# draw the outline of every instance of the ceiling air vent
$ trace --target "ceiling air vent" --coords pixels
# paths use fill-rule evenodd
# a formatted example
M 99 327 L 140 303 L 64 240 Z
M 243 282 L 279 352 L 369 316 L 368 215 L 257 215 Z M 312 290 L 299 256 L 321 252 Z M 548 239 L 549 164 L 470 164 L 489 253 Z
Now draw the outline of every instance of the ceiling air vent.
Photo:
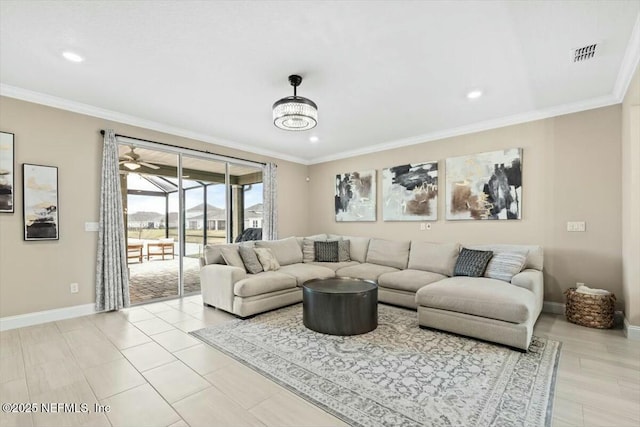
M 599 44 L 595 43 L 594 44 L 588 45 L 583 47 L 572 49 L 571 54 L 572 62 L 577 63 L 586 61 L 595 57 L 597 45 Z

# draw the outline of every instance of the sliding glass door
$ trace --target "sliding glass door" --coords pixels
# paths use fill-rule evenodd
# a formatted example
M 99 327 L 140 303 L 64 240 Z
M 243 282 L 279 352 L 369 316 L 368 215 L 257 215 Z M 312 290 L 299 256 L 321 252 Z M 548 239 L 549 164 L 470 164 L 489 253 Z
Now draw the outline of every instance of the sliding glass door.
M 262 168 L 247 162 L 240 164 L 212 158 L 204 155 L 181 152 L 188 150 L 170 149 L 158 144 L 146 142 L 121 144 L 120 149 L 120 165 L 124 212 L 127 229 L 131 303 L 136 304 L 200 292 L 199 269 L 206 246 L 222 244 L 239 240 L 253 240 L 261 238 L 262 218 Z
M 254 240 L 261 237 L 263 211 L 262 178 L 262 169 L 256 167 L 241 165 L 229 164 L 229 177 L 230 187 L 229 201 L 231 209 L 231 218 L 232 222 L 230 231 L 232 241 L 245 240 Z
M 184 237 L 183 277 L 184 293 L 188 294 L 200 292 L 200 282 L 199 278 L 200 260 L 203 256 L 206 245 L 225 243 L 229 240 L 227 222 L 227 197 L 226 162 L 217 161 L 188 155 L 182 155 L 182 170 L 183 178 L 182 182 L 184 198 L 184 219 L 183 223 Z
M 179 207 L 178 202 L 179 189 L 177 175 L 179 160 L 178 155 L 142 147 L 123 145 L 119 146 L 121 182 L 125 220 L 131 303 L 137 304 L 159 299 L 177 297 L 180 293 L 180 237 L 177 232 Z

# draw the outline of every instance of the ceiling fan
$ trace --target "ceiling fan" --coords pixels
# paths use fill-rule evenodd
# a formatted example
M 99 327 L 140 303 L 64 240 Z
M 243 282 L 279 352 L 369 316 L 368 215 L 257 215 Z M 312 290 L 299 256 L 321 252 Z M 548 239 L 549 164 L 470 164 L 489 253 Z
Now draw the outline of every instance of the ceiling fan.
M 152 169 L 159 169 L 159 166 L 141 160 L 139 154 L 135 153 L 135 147 L 131 146 L 129 152 L 123 154 L 119 159 L 120 160 L 119 164 L 130 170 L 136 170 L 143 166 Z

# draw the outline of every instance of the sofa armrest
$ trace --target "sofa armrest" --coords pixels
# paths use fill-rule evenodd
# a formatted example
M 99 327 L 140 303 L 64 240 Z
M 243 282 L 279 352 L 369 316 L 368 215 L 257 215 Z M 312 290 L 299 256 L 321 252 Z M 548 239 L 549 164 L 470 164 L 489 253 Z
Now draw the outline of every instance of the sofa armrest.
M 544 297 L 544 283 L 543 274 L 541 271 L 534 269 L 526 269 L 513 276 L 511 283 L 516 286 L 530 290 L 536 297 L 537 304 L 540 311 L 542 308 Z
M 203 302 L 213 306 L 230 312 L 233 310 L 234 290 L 235 283 L 245 278 L 247 274 L 245 270 L 241 268 L 217 264 L 210 264 L 201 268 L 200 273 L 201 290 L 202 294 Z

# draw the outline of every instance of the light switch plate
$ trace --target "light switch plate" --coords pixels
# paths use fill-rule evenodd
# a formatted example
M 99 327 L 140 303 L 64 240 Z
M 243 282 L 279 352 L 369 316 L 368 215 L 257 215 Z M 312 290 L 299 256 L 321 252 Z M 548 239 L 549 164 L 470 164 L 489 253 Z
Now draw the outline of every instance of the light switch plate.
M 97 222 L 85 222 L 85 231 L 88 232 L 95 232 L 99 231 L 99 223 Z

